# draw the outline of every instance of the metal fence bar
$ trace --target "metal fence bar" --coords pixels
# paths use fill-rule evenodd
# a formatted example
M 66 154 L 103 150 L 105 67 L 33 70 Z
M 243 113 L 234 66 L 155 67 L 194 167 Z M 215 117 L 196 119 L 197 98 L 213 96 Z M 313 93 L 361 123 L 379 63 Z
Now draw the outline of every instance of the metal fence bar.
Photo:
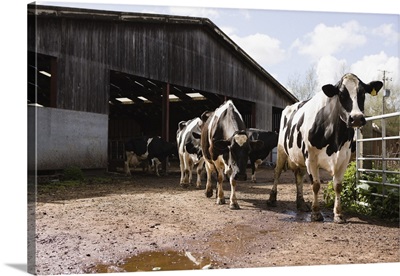
M 388 157 L 390 158 L 374 157 L 359 157 L 358 160 L 360 160 L 371 161 L 378 160 L 383 161 L 381 160 L 388 161 L 400 161 L 400 158 L 392 158 Z
M 395 112 L 393 113 L 389 113 L 387 114 L 374 116 L 365 118 L 367 120 L 365 121 L 370 121 L 380 119 L 384 119 L 393 117 L 400 116 L 400 112 Z
M 359 171 L 362 172 L 367 172 L 380 173 L 381 171 L 382 170 L 367 169 L 359 168 Z M 400 171 L 386 171 L 387 174 L 400 174 Z
M 382 193 L 380 194 L 375 193 L 372 195 L 376 195 L 386 197 L 386 188 L 390 187 L 399 188 L 400 190 L 400 183 L 388 183 L 388 175 L 393 174 L 400 174 L 400 171 L 387 170 L 387 162 L 390 161 L 400 162 L 400 158 L 396 157 L 388 157 L 386 149 L 386 141 L 391 140 L 400 139 L 400 135 L 398 136 L 394 136 L 386 137 L 386 119 L 399 116 L 400 118 L 400 112 L 395 112 L 393 113 L 380 115 L 367 118 L 366 117 L 366 121 L 381 120 L 381 125 L 382 137 L 372 138 L 363 138 L 359 129 L 357 129 L 356 134 L 356 179 L 357 183 L 362 183 L 374 185 L 378 185 L 382 187 Z M 362 157 L 363 150 L 360 144 L 367 142 L 373 142 L 376 141 L 381 141 L 382 152 L 381 156 L 375 157 Z M 378 173 L 382 175 L 382 181 L 374 181 L 364 180 L 360 179 L 362 173 L 369 173 L 367 172 Z M 383 169 L 364 169 L 362 161 L 380 161 Z
M 393 140 L 400 139 L 400 136 L 390 136 L 388 137 L 380 138 L 382 137 L 373 138 L 365 138 L 357 140 L 359 142 L 365 142 L 376 141 L 389 140 Z
M 370 184 L 377 185 L 382 185 L 382 183 L 382 182 L 373 181 L 363 180 L 359 180 L 360 183 Z M 398 188 L 399 186 L 399 184 L 389 183 L 384 183 L 383 185 L 386 186 Z

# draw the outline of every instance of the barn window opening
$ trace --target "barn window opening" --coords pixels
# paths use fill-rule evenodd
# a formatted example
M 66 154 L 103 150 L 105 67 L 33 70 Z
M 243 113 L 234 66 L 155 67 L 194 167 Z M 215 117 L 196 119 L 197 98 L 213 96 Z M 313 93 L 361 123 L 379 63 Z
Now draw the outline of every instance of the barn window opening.
M 56 58 L 50 56 L 28 51 L 28 80 L 27 103 L 29 106 L 44 107 L 56 107 L 56 99 L 57 89 L 56 84 L 57 80 L 56 76 L 57 68 L 57 62 Z

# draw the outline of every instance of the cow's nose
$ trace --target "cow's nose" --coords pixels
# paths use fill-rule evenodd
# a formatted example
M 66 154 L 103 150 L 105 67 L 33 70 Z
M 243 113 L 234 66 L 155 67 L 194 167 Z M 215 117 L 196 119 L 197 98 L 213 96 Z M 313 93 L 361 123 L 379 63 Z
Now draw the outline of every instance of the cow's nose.
M 363 114 L 358 114 L 349 117 L 349 126 L 354 127 L 360 127 L 365 125 L 366 123 L 366 122 L 365 118 Z

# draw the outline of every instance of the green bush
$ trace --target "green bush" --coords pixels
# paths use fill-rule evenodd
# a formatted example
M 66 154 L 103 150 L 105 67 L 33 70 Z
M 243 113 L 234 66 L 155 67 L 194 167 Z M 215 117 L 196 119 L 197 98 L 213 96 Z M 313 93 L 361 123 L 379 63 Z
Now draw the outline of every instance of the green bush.
M 82 171 L 79 167 L 75 166 L 71 166 L 63 170 L 63 180 L 64 180 L 80 181 L 84 179 L 84 176 Z
M 376 196 L 375 193 L 382 194 L 382 185 L 371 185 L 364 183 L 360 184 L 356 182 L 356 166 L 355 162 L 351 162 L 348 167 L 345 173 L 342 185 L 341 199 L 342 207 L 345 210 L 357 213 L 395 220 L 399 220 L 399 200 L 400 196 L 398 188 L 389 188 L 386 193 L 387 197 Z M 333 207 L 335 198 L 335 194 L 332 181 L 330 181 L 324 191 L 323 195 L 325 203 L 328 207 Z M 382 179 L 381 175 L 375 173 L 362 176 L 366 180 L 380 182 Z M 390 183 L 400 183 L 399 176 L 395 176 L 388 179 Z

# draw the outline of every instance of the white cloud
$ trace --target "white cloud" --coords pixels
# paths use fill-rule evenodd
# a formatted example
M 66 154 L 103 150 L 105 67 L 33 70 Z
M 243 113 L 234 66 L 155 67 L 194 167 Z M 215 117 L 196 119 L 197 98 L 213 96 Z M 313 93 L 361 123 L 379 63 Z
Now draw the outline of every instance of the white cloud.
M 377 80 L 378 78 L 382 78 L 382 70 L 389 72 L 386 76 L 392 79 L 393 84 L 400 85 L 400 78 L 399 80 L 400 72 L 400 61 L 399 57 L 389 56 L 383 51 L 378 54 L 365 56 L 360 60 L 356 62 L 351 65 L 351 71 L 357 75 L 360 79 L 367 83 L 373 80 Z
M 321 87 L 326 84 L 335 84 L 339 81 L 343 74 L 348 72 L 344 69 L 347 67 L 347 63 L 345 59 L 340 59 L 340 60 L 333 56 L 328 55 L 320 58 L 317 63 L 316 68 L 316 72 L 319 85 Z
M 333 56 L 325 56 L 320 58 L 316 64 L 316 72 L 319 86 L 330 83 L 334 84 L 340 79 L 343 74 L 350 72 L 358 76 L 363 82 L 368 83 L 374 80 L 380 80 L 383 75 L 383 70 L 387 71 L 387 77 L 391 78 L 392 85 L 400 85 L 400 80 L 398 76 L 400 76 L 400 61 L 399 57 L 389 56 L 384 52 L 377 53 L 379 54 L 365 56 L 352 64 L 350 64 L 344 59 L 338 59 Z
M 394 28 L 393 24 L 382 24 L 376 28 L 372 29 L 372 34 L 381 38 L 384 40 L 384 44 L 387 45 L 391 45 L 397 43 L 399 43 L 400 39 L 400 33 L 396 32 L 396 30 Z
M 302 54 L 311 56 L 315 61 L 322 57 L 332 55 L 339 52 L 351 50 L 364 45 L 367 41 L 366 37 L 363 33 L 365 32 L 365 28 L 360 25 L 357 21 L 350 21 L 338 26 L 327 26 L 321 23 L 316 26 L 313 31 L 305 35 L 302 39 L 298 39 L 293 43 L 292 48 L 298 48 L 299 53 Z
M 277 39 L 264 34 L 258 33 L 244 37 L 240 37 L 236 35 L 230 35 L 230 38 L 244 50 L 248 54 L 257 62 L 262 66 L 265 65 L 273 65 L 279 63 L 285 59 L 285 50 L 281 48 L 280 41 Z

